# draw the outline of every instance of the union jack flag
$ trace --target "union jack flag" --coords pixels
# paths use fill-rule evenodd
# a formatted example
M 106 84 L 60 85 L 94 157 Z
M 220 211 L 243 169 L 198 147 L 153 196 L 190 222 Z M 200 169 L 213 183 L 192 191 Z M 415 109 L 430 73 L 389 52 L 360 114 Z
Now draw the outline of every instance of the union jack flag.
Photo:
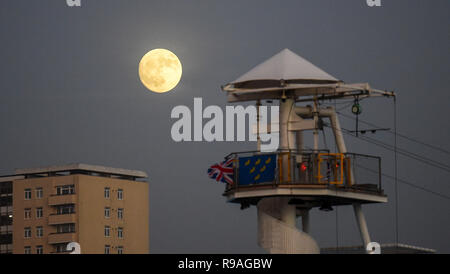
M 233 167 L 233 159 L 229 159 L 219 164 L 212 165 L 208 170 L 208 176 L 213 179 L 214 179 L 218 182 L 220 182 L 232 185 L 233 183 L 233 176 L 234 172 Z

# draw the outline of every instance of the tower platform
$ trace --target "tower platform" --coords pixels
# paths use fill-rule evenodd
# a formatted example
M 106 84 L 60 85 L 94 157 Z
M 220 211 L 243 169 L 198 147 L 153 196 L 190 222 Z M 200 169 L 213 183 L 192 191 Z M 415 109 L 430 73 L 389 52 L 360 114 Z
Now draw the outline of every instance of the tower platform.
M 380 158 L 374 156 L 350 153 L 329 153 L 325 151 L 317 152 L 291 151 L 265 154 L 248 152 L 235 153 L 230 156 L 234 159 L 234 173 L 233 184 L 228 185 L 223 195 L 232 203 L 239 203 L 244 206 L 256 205 L 260 199 L 270 197 L 283 197 L 290 198 L 289 204 L 295 205 L 299 208 L 327 207 L 344 205 L 378 203 L 387 203 L 387 198 L 381 186 L 381 179 Z M 289 168 L 286 179 L 282 177 L 287 172 L 282 170 L 281 157 L 287 157 L 289 162 Z M 269 159 L 277 160 L 271 165 Z M 251 180 L 259 176 L 259 180 Z M 369 165 L 370 169 L 364 166 Z
M 262 198 L 269 197 L 288 197 L 292 198 L 290 204 L 298 205 L 299 207 L 304 206 L 309 208 L 316 207 L 320 207 L 326 204 L 330 206 L 351 205 L 355 203 L 367 204 L 370 203 L 385 203 L 388 201 L 386 195 L 377 191 L 371 191 L 367 189 L 359 188 L 344 188 L 327 185 L 307 185 L 285 184 L 282 185 L 272 184 L 270 185 L 261 185 L 246 187 L 241 187 L 236 189 L 228 190 L 223 194 L 227 198 L 229 202 L 254 205 Z

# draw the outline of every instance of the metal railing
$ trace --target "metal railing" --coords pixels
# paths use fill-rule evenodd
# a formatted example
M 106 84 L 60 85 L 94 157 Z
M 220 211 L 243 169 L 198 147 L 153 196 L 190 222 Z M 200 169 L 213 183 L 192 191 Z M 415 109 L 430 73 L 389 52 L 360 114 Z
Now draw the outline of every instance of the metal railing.
M 287 151 L 279 151 L 272 153 L 262 153 L 254 151 L 231 153 L 225 158 L 233 160 L 233 184 L 228 184 L 225 191 L 230 191 L 253 186 L 275 186 L 282 185 L 313 186 L 311 185 L 333 186 L 337 188 L 349 188 L 381 193 L 382 192 L 381 177 L 381 157 L 354 153 L 331 153 L 327 150 L 314 151 L 308 150 L 296 151 L 291 150 Z M 265 176 L 266 180 L 255 182 L 248 182 L 248 176 L 242 176 L 242 172 L 248 172 L 239 166 L 242 159 L 251 159 L 251 157 L 255 157 L 254 159 L 265 157 L 276 157 L 276 163 L 272 170 L 260 169 L 273 174 L 273 176 Z M 366 171 L 373 170 L 379 171 L 376 173 Z

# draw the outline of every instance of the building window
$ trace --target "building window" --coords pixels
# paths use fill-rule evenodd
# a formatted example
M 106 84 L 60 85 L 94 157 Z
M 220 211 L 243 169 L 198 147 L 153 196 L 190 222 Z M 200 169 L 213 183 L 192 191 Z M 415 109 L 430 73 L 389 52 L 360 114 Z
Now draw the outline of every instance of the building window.
M 12 244 L 0 244 L 0 254 L 12 254 Z
M 73 185 L 64 185 L 62 186 L 57 186 L 57 195 L 70 195 L 75 194 L 75 186 Z
M 38 238 L 42 238 L 43 236 L 43 228 L 42 226 L 38 226 L 37 228 L 36 226 L 36 237 Z
M 60 215 L 67 214 L 71 214 L 75 213 L 75 205 L 71 204 L 70 205 L 66 205 L 58 206 L 57 209 L 57 214 Z
M 32 234 L 31 232 L 31 228 L 30 227 L 26 227 L 24 230 L 24 237 L 27 238 L 31 238 Z
M 31 247 L 29 246 L 25 246 L 24 250 L 24 254 L 31 254 Z
M 12 218 L 13 211 L 12 204 L 12 199 L 9 199 L 9 201 L 6 201 L 6 202 L 0 198 L 0 215 L 4 216 L 8 216 Z
M 117 251 L 118 254 L 123 254 L 123 246 L 118 246 Z
M 104 214 L 105 218 L 110 218 L 110 211 L 111 211 L 110 207 L 105 207 L 104 210 Z
M 25 210 L 24 208 L 24 218 L 27 219 L 31 219 L 31 210 L 30 208 L 26 208 Z
M 25 189 L 25 200 L 30 200 L 32 195 L 31 193 L 31 189 Z
M 3 225 L 1 222 L 1 217 L 0 220 L 0 244 L 1 242 L 1 237 L 4 235 L 8 234 L 12 234 L 12 223 L 11 221 L 11 225 Z
M 36 218 L 39 219 L 43 217 L 43 208 L 39 207 L 41 208 L 36 208 Z
M 104 198 L 109 199 L 110 197 L 110 188 L 109 187 L 105 187 L 104 190 Z
M 57 225 L 57 233 L 74 233 L 75 231 L 75 224 L 73 223 L 69 223 L 71 224 L 65 224 Z
M 118 208 L 117 215 L 118 219 L 123 219 L 123 217 L 124 209 L 122 208 Z
M 40 246 L 36 246 L 36 254 L 43 254 L 43 246 L 39 245 Z
M 110 237 L 110 226 L 105 226 L 104 229 L 104 233 L 105 237 Z
M 117 235 L 119 239 L 122 239 L 123 237 L 123 228 L 121 227 L 119 227 L 117 231 Z
M 36 198 L 38 199 L 42 199 L 43 197 L 43 188 L 39 187 L 40 188 L 36 188 Z
M 12 250 L 10 250 L 10 244 L 0 244 L 0 254 L 8 254 L 12 253 Z
M 55 247 L 56 253 L 62 253 L 67 252 L 67 244 L 57 244 Z
M 123 200 L 123 190 L 122 189 L 118 189 L 117 195 L 117 199 L 119 200 Z
M 106 254 L 110 254 L 110 245 L 105 245 L 104 253 Z

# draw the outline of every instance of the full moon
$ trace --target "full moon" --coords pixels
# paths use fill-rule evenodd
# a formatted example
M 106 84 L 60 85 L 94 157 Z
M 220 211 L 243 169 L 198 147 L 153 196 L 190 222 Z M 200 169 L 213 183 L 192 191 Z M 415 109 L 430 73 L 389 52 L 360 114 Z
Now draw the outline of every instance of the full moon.
M 175 88 L 181 79 L 182 73 L 182 67 L 181 63 L 176 55 L 170 51 L 165 49 L 154 49 L 144 55 L 139 65 L 139 77 L 144 86 L 150 90 L 157 93 L 165 93 Z

